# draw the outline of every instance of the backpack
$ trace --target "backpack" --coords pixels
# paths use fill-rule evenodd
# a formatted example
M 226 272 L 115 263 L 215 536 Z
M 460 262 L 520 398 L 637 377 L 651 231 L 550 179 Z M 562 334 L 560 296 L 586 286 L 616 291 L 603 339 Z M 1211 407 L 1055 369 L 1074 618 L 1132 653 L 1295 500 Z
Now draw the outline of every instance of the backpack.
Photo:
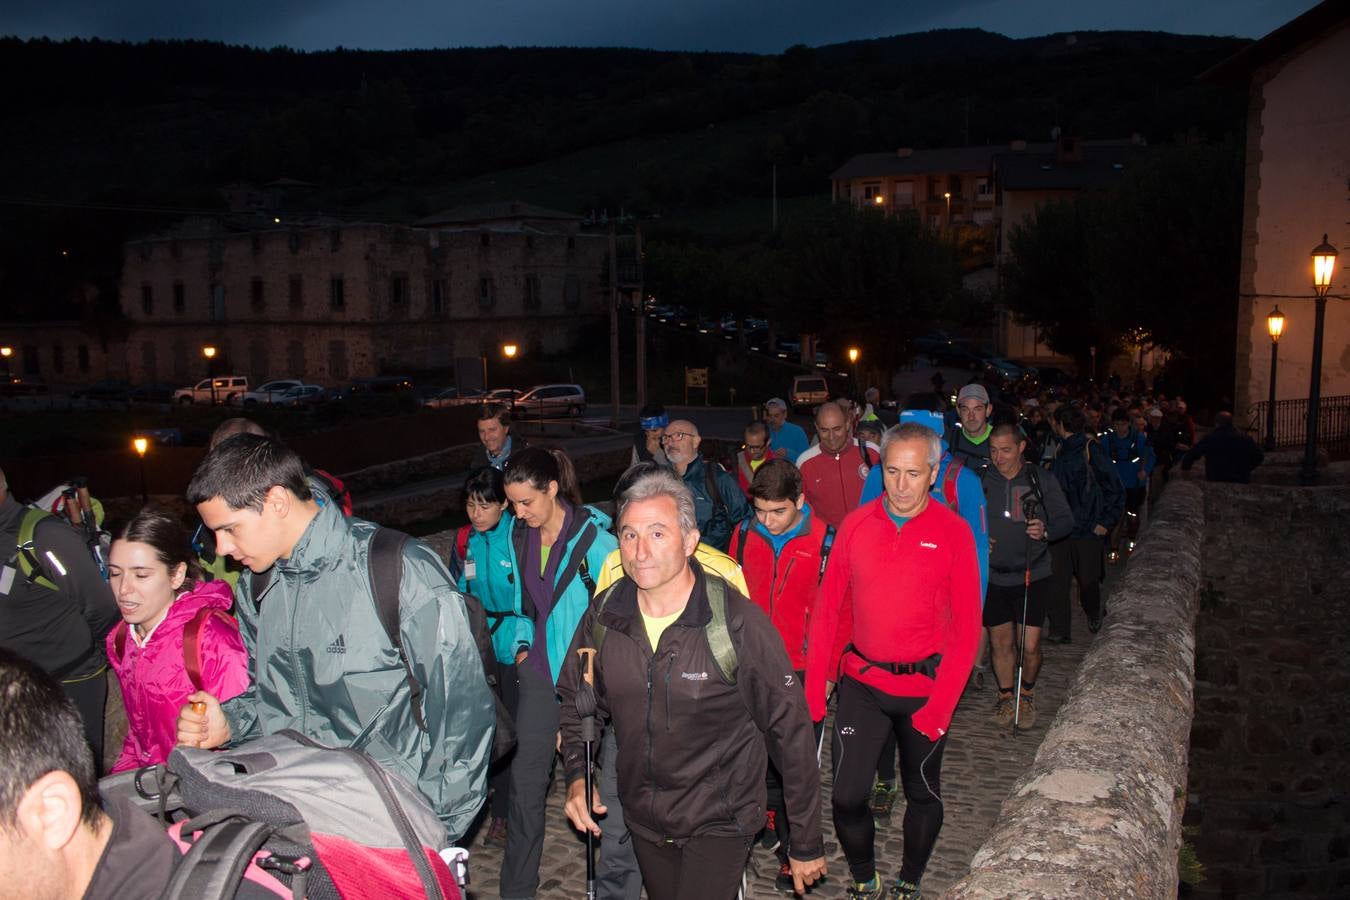
M 386 634 L 404 666 L 414 719 L 422 731 L 427 731 L 422 706 L 423 687 L 414 674 L 402 644 L 399 625 L 400 595 L 399 590 L 403 566 L 403 550 L 410 535 L 378 525 L 369 538 L 368 553 L 368 569 L 377 615 Z M 503 703 L 487 616 L 481 601 L 472 594 L 463 593 L 465 612 L 479 655 L 485 678 L 494 697 L 495 721 L 492 761 L 496 761 L 511 751 L 516 741 L 513 719 Z M 251 588 L 256 604 L 270 577 L 265 573 L 252 573 Z
M 313 468 L 307 473 L 319 481 L 329 495 L 342 511 L 344 515 L 350 517 L 353 509 L 351 494 L 342 479 L 322 469 Z
M 958 479 L 965 464 L 960 455 L 952 453 L 943 477 L 942 492 L 944 504 L 954 512 L 960 515 L 959 502 Z
M 200 634 L 206 622 L 213 618 L 225 623 L 237 633 L 238 629 L 237 619 L 218 607 L 205 607 L 197 612 L 184 628 L 183 641 L 184 668 L 189 679 L 195 690 L 200 691 L 205 689 L 203 682 L 200 649 Z M 113 636 L 115 658 L 120 662 L 123 657 L 129 629 L 128 623 L 123 619 L 114 627 Z
M 719 577 L 707 572 L 705 582 L 711 614 L 711 619 L 704 629 L 705 636 L 722 680 L 729 685 L 736 685 L 738 656 L 731 639 L 727 618 L 726 601 L 726 583 Z M 609 629 L 600 623 L 599 616 L 616 588 L 620 582 L 616 582 L 600 595 L 595 611 L 596 617 L 592 632 L 592 641 L 598 657 Z
M 823 578 L 836 533 L 836 528 L 832 525 L 827 525 L 820 552 L 820 565 L 818 573 L 818 585 Z M 737 543 L 736 552 L 736 563 L 743 568 L 743 564 L 746 540 L 749 532 L 750 525 L 747 521 L 740 523 L 734 535 Z
M 44 519 L 55 517 L 40 509 L 26 505 L 22 510 L 19 529 L 16 538 L 16 550 L 13 559 L 17 562 L 19 570 L 29 582 L 52 591 L 59 591 L 57 585 L 50 579 L 37 556 L 35 541 L 35 533 L 38 523 Z
M 110 776 L 99 783 L 103 797 L 125 796 L 147 813 L 157 813 L 183 856 L 160 896 L 163 900 L 210 900 L 272 896 L 326 900 L 412 896 L 460 900 L 456 878 L 438 852 L 450 843 L 444 827 L 422 795 L 402 778 L 384 769 L 359 750 L 325 747 L 296 732 L 287 730 L 221 752 L 178 747 L 165 764 Z

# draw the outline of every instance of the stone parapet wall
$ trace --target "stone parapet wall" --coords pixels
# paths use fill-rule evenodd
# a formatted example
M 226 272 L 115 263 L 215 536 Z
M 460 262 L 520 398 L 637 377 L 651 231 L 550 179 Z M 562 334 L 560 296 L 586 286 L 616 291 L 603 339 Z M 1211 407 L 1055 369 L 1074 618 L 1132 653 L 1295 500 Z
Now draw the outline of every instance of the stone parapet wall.
M 1132 559 L 1121 587 L 1112 593 L 1106 623 L 1076 675 L 1070 692 L 1030 767 L 1016 783 L 990 836 L 975 854 L 969 874 L 942 896 L 950 898 L 1152 898 L 1176 896 L 1178 861 L 1188 770 L 1188 746 L 1193 710 L 1196 599 L 1201 577 L 1201 542 L 1205 524 L 1203 495 L 1199 484 L 1175 481 L 1168 489 Z

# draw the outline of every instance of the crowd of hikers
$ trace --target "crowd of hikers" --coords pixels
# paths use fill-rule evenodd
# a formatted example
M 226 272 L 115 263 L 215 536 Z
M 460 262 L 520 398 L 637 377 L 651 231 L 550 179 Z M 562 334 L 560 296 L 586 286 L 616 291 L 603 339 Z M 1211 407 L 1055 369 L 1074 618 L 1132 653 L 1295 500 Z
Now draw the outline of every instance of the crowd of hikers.
M 943 823 L 942 759 L 957 703 L 987 703 L 998 724 L 1033 729 L 1042 644 L 1070 642 L 1072 584 L 1093 634 L 1108 614 L 1100 589 L 1107 569 L 1133 552 L 1147 507 L 1169 475 L 1207 453 L 1207 468 L 1245 478 L 1261 458 L 1245 445 L 1198 442 L 1184 399 L 1106 385 L 1050 393 L 973 383 L 884 407 L 876 389 L 821 404 L 807 433 L 775 397 L 735 440 L 705 440 L 697 424 L 652 405 L 641 411 L 629 467 L 605 502 L 584 502 L 569 455 L 513 435 L 509 408 L 483 406 L 477 428 L 481 450 L 464 483 L 464 524 L 444 558 L 424 542 L 355 517 L 344 485 L 246 418 L 222 423 L 185 490 L 195 523 L 148 505 L 101 539 L 96 510 L 72 488 L 56 492 L 56 503 L 20 506 L 0 472 L 0 535 L 14 549 L 0 576 L 0 716 L 7 737 L 0 755 L 0 842 L 41 844 L 52 876 L 84 882 L 71 896 L 133 896 L 127 886 L 170 875 L 179 848 L 92 787 L 101 770 L 108 668 L 120 684 L 128 729 L 110 775 L 165 765 L 177 751 L 248 747 L 265 736 L 295 733 L 322 746 L 357 749 L 418 792 L 453 843 L 480 827 L 483 841 L 502 848 L 500 896 L 514 900 L 538 893 L 550 783 L 561 757 L 567 820 L 600 849 L 590 886 L 603 899 L 735 897 L 756 842 L 778 854 L 777 888 L 799 894 L 826 874 L 820 769 L 827 735 L 833 769 L 831 811 L 851 898 L 915 898 Z M 903 794 L 903 859 L 877 859 L 873 831 Z M 44 802 L 74 804 L 55 830 Z M 145 859 L 112 861 L 112 847 Z

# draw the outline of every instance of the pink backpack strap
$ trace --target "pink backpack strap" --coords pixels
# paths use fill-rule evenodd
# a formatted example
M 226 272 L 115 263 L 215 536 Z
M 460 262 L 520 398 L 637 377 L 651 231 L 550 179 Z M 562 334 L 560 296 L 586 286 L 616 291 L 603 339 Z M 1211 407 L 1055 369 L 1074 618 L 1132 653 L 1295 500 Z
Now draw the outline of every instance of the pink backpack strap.
M 238 623 L 233 617 L 216 607 L 209 607 L 198 611 L 184 629 L 183 649 L 185 670 L 195 690 L 203 690 L 200 641 L 201 633 L 206 622 L 212 618 L 218 619 L 238 632 Z

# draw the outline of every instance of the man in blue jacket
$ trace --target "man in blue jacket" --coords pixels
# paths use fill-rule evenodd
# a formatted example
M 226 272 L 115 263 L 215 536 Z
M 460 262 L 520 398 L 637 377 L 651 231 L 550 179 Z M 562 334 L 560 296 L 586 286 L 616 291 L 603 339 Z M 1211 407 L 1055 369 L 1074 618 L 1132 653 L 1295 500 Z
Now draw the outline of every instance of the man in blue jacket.
M 741 491 L 735 478 L 714 461 L 703 459 L 700 454 L 701 436 L 697 427 L 689 420 L 675 420 L 668 425 L 662 440 L 669 463 L 694 494 L 698 528 L 703 542 L 723 552 L 727 551 L 732 533 L 738 524 L 752 514 L 748 499 Z
M 1080 603 L 1087 616 L 1089 630 L 1094 634 L 1100 629 L 1102 618 L 1100 585 L 1104 577 L 1105 539 L 1123 516 L 1124 492 L 1119 476 L 1107 455 L 1086 433 L 1088 422 L 1081 408 L 1064 403 L 1055 410 L 1051 426 L 1061 441 L 1052 468 L 1074 515 L 1075 525 L 1070 536 L 1052 544 L 1052 566 L 1054 590 L 1049 607 L 1050 634 L 1045 639 L 1051 643 L 1069 643 L 1071 639 L 1069 595 L 1072 577 L 1077 576 L 1080 592 Z
M 1112 429 L 1103 435 L 1102 443 L 1113 462 L 1125 492 L 1125 514 L 1111 534 L 1111 547 L 1107 561 L 1118 562 L 1122 557 L 1121 547 L 1123 537 L 1125 555 L 1133 551 L 1140 525 L 1140 512 L 1155 463 L 1155 456 L 1146 436 L 1131 425 L 1129 412 L 1124 407 L 1116 409 L 1112 415 Z

